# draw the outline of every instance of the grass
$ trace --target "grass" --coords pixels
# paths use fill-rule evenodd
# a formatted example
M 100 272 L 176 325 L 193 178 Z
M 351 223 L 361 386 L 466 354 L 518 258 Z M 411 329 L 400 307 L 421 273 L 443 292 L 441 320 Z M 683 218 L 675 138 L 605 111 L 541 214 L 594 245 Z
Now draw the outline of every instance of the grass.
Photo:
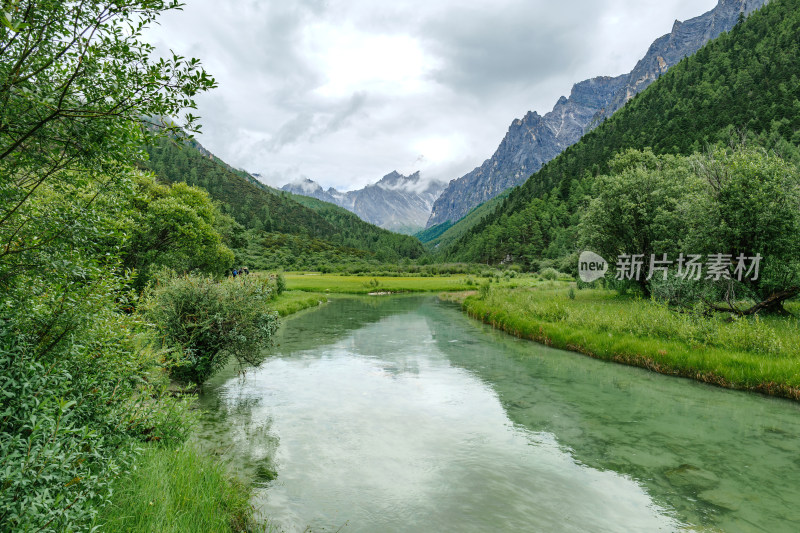
M 255 524 L 252 516 L 253 510 L 249 502 L 250 490 L 229 475 L 224 465 L 214 458 L 204 455 L 188 443 L 175 449 L 155 445 L 147 447 L 138 462 L 137 468 L 115 482 L 112 503 L 103 508 L 96 521 L 96 526 L 103 531 L 126 532 L 192 533 L 197 532 L 209 533 L 239 531 L 268 531 L 268 526 Z
M 298 290 L 287 290 L 276 297 L 271 306 L 274 310 L 278 312 L 279 316 L 284 317 L 308 308 L 315 307 L 329 301 L 329 296 L 322 293 L 311 293 Z
M 734 319 L 722 315 L 710 317 L 678 313 L 656 302 L 619 296 L 614 291 L 596 290 L 573 290 L 574 300 L 569 297 L 569 288 L 563 284 L 550 283 L 536 288 L 493 288 L 483 299 L 478 295 L 465 295 L 459 299 L 469 315 L 514 335 L 559 348 L 580 352 L 594 357 L 643 367 L 663 373 L 687 377 L 730 388 L 749 390 L 800 400 L 800 322 L 797 318 L 761 317 Z M 800 303 L 789 305 L 789 310 L 800 310 Z
M 481 279 L 474 276 L 457 274 L 453 275 L 424 277 L 420 276 L 384 277 L 354 276 L 331 274 L 305 273 L 286 273 L 285 277 L 288 290 L 323 293 L 355 294 L 414 292 L 428 292 L 459 291 L 468 290 L 476 287 Z

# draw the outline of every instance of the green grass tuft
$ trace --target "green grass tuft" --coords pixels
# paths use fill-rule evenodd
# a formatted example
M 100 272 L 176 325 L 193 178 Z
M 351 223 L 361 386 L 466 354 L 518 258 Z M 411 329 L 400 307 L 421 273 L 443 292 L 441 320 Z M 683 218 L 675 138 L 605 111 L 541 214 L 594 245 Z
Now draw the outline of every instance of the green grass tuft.
M 329 297 L 321 293 L 312 293 L 296 290 L 292 290 L 284 292 L 275 298 L 270 307 L 279 314 L 279 316 L 284 317 L 308 308 L 315 307 L 328 301 Z
M 96 520 L 96 524 L 102 531 L 128 532 L 191 533 L 198 532 L 209 533 L 239 531 L 267 531 L 267 525 L 256 526 L 252 518 L 253 510 L 249 502 L 250 490 L 229 475 L 224 465 L 213 458 L 204 455 L 189 444 L 176 448 L 153 446 L 147 447 L 139 460 L 136 469 L 115 481 L 112 503 L 104 507 Z

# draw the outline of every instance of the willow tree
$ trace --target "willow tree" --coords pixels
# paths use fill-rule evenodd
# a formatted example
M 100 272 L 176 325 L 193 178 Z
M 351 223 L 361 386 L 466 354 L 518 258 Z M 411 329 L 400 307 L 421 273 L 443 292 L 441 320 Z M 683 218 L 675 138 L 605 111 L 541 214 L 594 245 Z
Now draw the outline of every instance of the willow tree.
M 693 159 L 694 172 L 704 183 L 701 193 L 691 198 L 688 221 L 691 225 L 687 241 L 689 246 L 704 254 L 720 254 L 730 259 L 730 272 L 736 271 L 736 257 L 759 257 L 758 266 L 736 283 L 730 282 L 723 306 L 708 303 L 715 310 L 748 316 L 760 312 L 784 313 L 783 303 L 800 295 L 800 168 L 774 153 L 757 147 L 739 146 L 733 149 L 717 150 Z M 748 299 L 752 304 L 745 308 L 737 303 Z
M 692 173 L 686 158 L 667 155 L 657 156 L 650 151 L 627 150 L 614 157 L 610 162 L 611 174 L 598 177 L 595 186 L 596 194 L 582 218 L 579 228 L 581 246 L 600 254 L 612 263 L 621 255 L 640 256 L 642 263 L 637 271 L 630 271 L 626 280 L 636 284 L 645 295 L 650 295 L 651 287 L 647 263 L 651 257 L 661 257 L 666 254 L 675 256 L 681 250 L 687 226 L 682 200 L 697 186 L 698 180 Z

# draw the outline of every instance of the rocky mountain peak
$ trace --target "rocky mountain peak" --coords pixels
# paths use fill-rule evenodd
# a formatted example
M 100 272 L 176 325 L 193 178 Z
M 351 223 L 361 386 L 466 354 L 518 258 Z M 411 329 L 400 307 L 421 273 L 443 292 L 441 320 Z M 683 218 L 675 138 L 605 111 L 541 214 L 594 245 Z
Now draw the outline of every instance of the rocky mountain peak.
M 649 48 L 647 53 L 627 76 L 626 84 L 619 89 L 586 126 L 587 131 L 594 128 L 619 109 L 632 98 L 647 87 L 683 58 L 694 53 L 709 41 L 714 39 L 724 32 L 733 28 L 738 21 L 740 13 L 747 15 L 766 4 L 769 0 L 719 0 L 717 6 L 704 14 L 685 21 L 675 20 L 671 32 L 655 40 Z
M 631 72 L 617 77 L 602 76 L 579 82 L 573 86 L 569 97 L 560 97 L 551 111 L 542 117 L 534 111 L 527 112 L 522 119 L 515 119 L 495 153 L 480 166 L 458 179 L 452 180 L 436 202 L 427 223 L 428 227 L 448 221 L 457 221 L 478 205 L 492 198 L 507 188 L 519 185 L 565 149 L 579 140 L 585 133 L 599 124 L 683 58 L 694 53 L 710 40 L 731 29 L 738 22 L 740 12 L 746 15 L 766 4 L 768 0 L 719 0 L 718 5 L 709 12 L 683 22 L 676 20 L 670 33 L 655 40 Z
M 312 197 L 335 204 L 353 212 L 366 221 L 394 231 L 413 233 L 423 228 L 430 214 L 433 203 L 447 184 L 433 180 L 424 181 L 418 171 L 406 176 L 394 170 L 375 182 L 355 191 L 341 192 L 333 188 L 325 190 L 312 180 L 304 179 L 287 184 L 281 189 L 292 193 Z

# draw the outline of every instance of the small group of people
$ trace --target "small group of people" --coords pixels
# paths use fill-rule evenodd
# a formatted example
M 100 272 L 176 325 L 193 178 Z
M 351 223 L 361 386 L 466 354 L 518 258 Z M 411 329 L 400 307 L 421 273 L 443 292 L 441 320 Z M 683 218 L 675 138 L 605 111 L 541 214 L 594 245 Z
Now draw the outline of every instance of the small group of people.
M 239 275 L 245 274 L 249 275 L 249 269 L 246 267 L 238 267 L 240 268 L 235 268 L 231 271 L 234 278 L 238 276 Z

